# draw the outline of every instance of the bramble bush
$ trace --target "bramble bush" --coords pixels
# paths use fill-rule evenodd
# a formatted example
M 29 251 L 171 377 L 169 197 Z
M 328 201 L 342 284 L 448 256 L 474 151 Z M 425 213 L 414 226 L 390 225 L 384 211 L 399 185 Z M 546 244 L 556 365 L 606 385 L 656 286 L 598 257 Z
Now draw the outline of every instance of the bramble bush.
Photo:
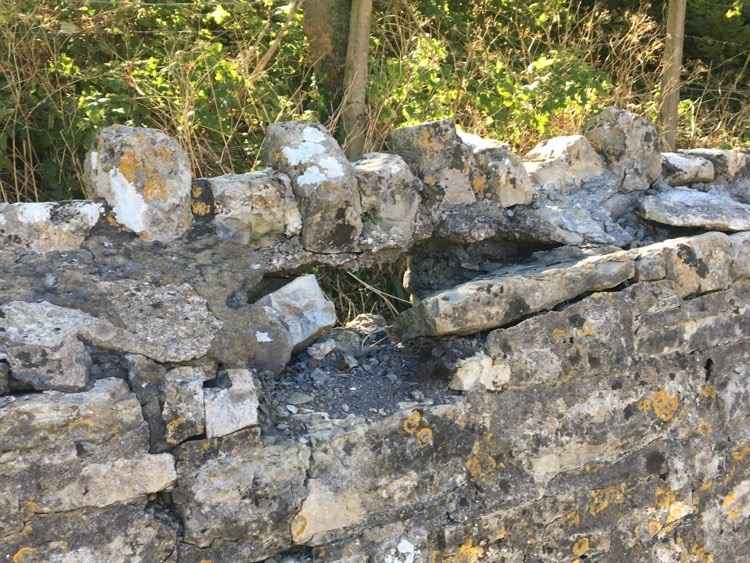
M 82 196 L 82 159 L 98 128 L 114 123 L 161 128 L 178 139 L 188 152 L 196 175 L 203 176 L 256 169 L 265 124 L 284 119 L 316 119 L 326 114 L 306 52 L 301 12 L 289 18 L 290 0 L 0 0 L 0 201 L 60 199 Z M 389 130 L 403 124 L 454 116 L 463 128 L 510 142 L 519 152 L 528 149 L 542 137 L 577 132 L 586 116 L 606 105 L 617 104 L 656 117 L 663 32 L 659 8 L 637 0 L 380 0 L 376 5 L 371 47 L 368 150 L 382 149 Z M 726 0 L 720 10 L 712 0 L 690 0 L 681 144 L 739 144 L 747 142 L 747 73 L 750 60 L 750 28 L 745 0 Z M 721 32 L 731 29 L 733 46 Z M 286 33 L 274 51 L 274 38 Z

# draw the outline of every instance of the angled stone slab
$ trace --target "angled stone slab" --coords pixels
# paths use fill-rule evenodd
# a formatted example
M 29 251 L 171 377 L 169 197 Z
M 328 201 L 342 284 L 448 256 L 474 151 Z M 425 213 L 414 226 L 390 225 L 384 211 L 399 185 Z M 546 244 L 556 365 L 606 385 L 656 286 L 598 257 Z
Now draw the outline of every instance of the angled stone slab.
M 405 338 L 424 336 L 467 335 L 507 325 L 530 314 L 549 309 L 559 304 L 590 292 L 599 291 L 615 287 L 632 278 L 634 274 L 634 260 L 623 253 L 616 253 L 611 255 L 592 257 L 577 262 L 546 265 L 542 264 L 512 267 L 499 271 L 491 277 L 481 278 L 435 294 L 423 300 L 417 305 L 400 316 L 398 324 Z
M 568 193 L 579 189 L 587 182 L 600 177 L 608 172 L 604 160 L 594 149 L 590 142 L 582 135 L 557 137 L 541 142 L 525 155 L 524 165 L 532 180 L 543 189 L 564 193 Z
M 732 182 L 739 176 L 746 173 L 750 159 L 745 151 L 735 150 L 697 148 L 680 151 L 680 154 L 690 157 L 697 157 L 705 159 L 711 162 L 715 170 L 715 177 L 718 182 Z
M 645 197 L 640 204 L 640 213 L 645 219 L 663 224 L 680 227 L 704 228 L 708 230 L 729 231 L 739 231 L 750 230 L 750 206 L 738 202 L 726 196 L 681 188 L 677 188 L 670 190 L 665 190 L 654 195 Z

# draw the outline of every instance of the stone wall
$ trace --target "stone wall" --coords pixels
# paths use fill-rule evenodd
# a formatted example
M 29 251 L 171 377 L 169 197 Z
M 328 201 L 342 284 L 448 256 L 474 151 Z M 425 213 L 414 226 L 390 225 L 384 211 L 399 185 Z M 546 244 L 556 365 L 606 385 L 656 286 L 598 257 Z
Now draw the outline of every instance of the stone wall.
M 181 147 L 159 131 L 119 127 L 103 130 L 87 160 L 90 201 L 0 205 L 0 562 L 425 562 L 576 561 L 743 562 L 750 559 L 750 237 L 750 168 L 748 152 L 704 149 L 660 154 L 655 127 L 644 119 L 613 107 L 592 118 L 581 135 L 550 139 L 520 158 L 504 144 L 459 131 L 447 120 L 394 131 L 388 150 L 349 163 L 334 139 L 318 124 L 293 122 L 269 126 L 264 152 L 267 169 L 249 174 L 193 179 Z M 407 256 L 412 305 L 390 325 L 370 314 L 342 326 L 313 272 L 320 267 L 363 270 Z

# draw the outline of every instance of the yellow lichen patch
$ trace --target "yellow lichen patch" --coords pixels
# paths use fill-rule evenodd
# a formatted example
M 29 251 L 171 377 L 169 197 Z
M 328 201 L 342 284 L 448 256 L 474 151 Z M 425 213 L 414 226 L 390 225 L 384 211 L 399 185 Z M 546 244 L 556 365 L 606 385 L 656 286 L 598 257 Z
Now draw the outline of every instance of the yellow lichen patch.
M 173 436 L 175 431 L 179 426 L 185 422 L 185 418 L 181 416 L 178 416 L 168 422 L 165 426 L 166 434 L 169 436 Z
M 714 563 L 714 555 L 699 544 L 694 544 L 691 549 L 690 553 L 695 563 Z
M 722 510 L 730 521 L 738 521 L 741 517 L 741 508 L 739 505 L 737 496 L 733 491 L 723 498 L 721 506 Z
M 667 517 L 666 524 L 669 525 L 674 523 L 680 520 L 686 516 L 692 514 L 693 510 L 691 506 L 684 502 L 680 501 L 676 501 L 670 505 L 669 510 Z
M 493 440 L 493 433 L 489 433 L 484 436 L 482 440 L 475 443 L 472 449 L 472 453 L 465 462 L 465 466 L 472 480 L 478 480 L 493 476 L 498 466 L 496 459 L 487 451 L 487 444 Z
M 487 183 L 486 178 L 480 175 L 474 177 L 472 181 L 472 186 L 475 192 L 482 194 L 486 189 Z
M 750 446 L 744 446 L 733 451 L 731 455 L 733 460 L 734 461 L 739 463 L 744 461 L 746 458 L 750 457 Z
M 146 168 L 145 180 L 143 188 L 143 196 L 146 202 L 155 201 L 165 201 L 168 197 L 168 191 L 165 180 L 162 174 L 151 165 L 147 165 Z
M 661 531 L 662 527 L 661 523 L 655 520 L 652 520 L 648 522 L 648 529 L 649 533 L 651 536 L 655 536 Z
M 203 559 L 199 561 L 201 562 L 199 563 L 214 563 L 214 561 L 213 560 Z
M 25 519 L 29 519 L 33 515 L 38 512 L 39 506 L 37 502 L 33 499 L 29 499 L 24 503 L 23 508 Z
M 592 491 L 591 494 L 592 499 L 589 507 L 589 511 L 592 516 L 594 516 L 602 512 L 612 505 L 623 504 L 625 497 L 625 484 L 619 484 Z
M 590 547 L 590 542 L 588 537 L 582 537 L 576 541 L 573 545 L 571 549 L 572 552 L 575 557 L 580 557 L 584 555 L 589 551 Z
M 556 328 L 552 330 L 551 335 L 552 339 L 557 342 L 562 342 L 568 338 L 568 330 L 561 328 Z
M 654 413 L 659 419 L 665 422 L 670 422 L 673 418 L 679 407 L 679 400 L 677 396 L 670 395 L 666 390 L 660 389 L 653 394 L 650 398 L 650 402 Z
M 200 201 L 193 201 L 191 204 L 191 209 L 193 216 L 199 217 L 203 217 L 207 216 L 211 214 L 211 207 L 204 202 Z
M 433 445 L 433 434 L 432 430 L 428 427 L 423 427 L 416 432 L 415 437 L 420 448 L 421 448 Z
M 656 490 L 656 497 L 657 501 L 656 504 L 657 508 L 662 509 L 668 510 L 671 505 L 678 499 L 672 490 L 668 488 L 661 488 L 661 487 Z
M 117 166 L 120 172 L 128 182 L 132 183 L 135 181 L 137 169 L 139 165 L 138 158 L 134 150 L 130 149 L 126 149 L 121 156 Z
M 565 526 L 572 527 L 580 526 L 581 522 L 581 517 L 579 511 L 572 511 L 567 513 L 562 516 L 562 522 Z
M 460 546 L 453 558 L 449 559 L 450 563 L 477 563 L 484 555 L 484 549 L 480 546 L 475 544 L 473 539 L 470 539 Z
M 31 563 L 37 554 L 37 550 L 30 547 L 26 546 L 21 548 L 14 554 L 12 559 L 13 563 Z
M 703 435 L 707 435 L 711 433 L 712 429 L 712 427 L 710 423 L 705 420 L 701 418 L 698 425 L 698 432 Z
M 436 177 L 432 175 L 424 176 L 424 180 L 423 180 L 426 185 L 431 187 L 435 185 L 437 181 Z
M 411 434 L 415 434 L 419 428 L 422 420 L 422 416 L 421 411 L 415 410 L 405 418 L 402 422 L 402 428 L 406 433 Z
M 291 534 L 295 542 L 298 539 L 303 537 L 304 533 L 308 526 L 308 522 L 306 517 L 302 513 L 298 513 L 292 521 L 290 528 Z
M 705 384 L 701 390 L 701 394 L 705 397 L 713 400 L 717 398 L 717 393 L 715 387 L 712 385 Z

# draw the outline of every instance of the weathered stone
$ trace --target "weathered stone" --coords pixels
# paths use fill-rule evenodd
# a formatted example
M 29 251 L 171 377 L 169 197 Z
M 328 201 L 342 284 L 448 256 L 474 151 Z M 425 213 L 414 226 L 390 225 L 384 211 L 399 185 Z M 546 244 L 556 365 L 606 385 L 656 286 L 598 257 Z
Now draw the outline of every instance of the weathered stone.
M 5 560 L 20 563 L 45 561 L 125 563 L 167 561 L 173 561 L 177 540 L 177 525 L 141 504 L 112 506 L 104 509 L 88 509 L 72 513 L 38 515 L 33 524 L 10 536 L 0 536 L 0 552 Z
M 302 236 L 305 249 L 316 252 L 335 253 L 353 249 L 362 230 L 360 202 L 353 167 L 334 138 L 319 124 L 304 122 L 286 122 L 269 125 L 263 145 L 263 158 L 267 164 L 291 177 L 295 194 L 298 200 L 303 221 Z
M 641 203 L 640 208 L 641 215 L 648 220 L 672 226 L 700 228 L 723 231 L 741 231 L 750 229 L 750 205 L 746 205 L 733 200 L 726 196 L 683 188 L 677 188 L 659 192 L 644 198 Z
M 208 438 L 225 436 L 242 429 L 258 424 L 258 408 L 259 404 L 257 391 L 253 373 L 244 369 L 232 369 L 227 371 L 220 377 L 218 386 L 204 389 L 205 405 L 205 416 L 206 434 Z M 225 381 L 228 387 L 222 387 Z
M 620 190 L 628 192 L 647 189 L 661 174 L 661 156 L 658 150 L 659 137 L 656 128 L 647 119 L 617 108 L 607 108 L 589 120 L 584 127 L 584 134 L 591 144 L 605 159 L 611 171 L 621 178 Z
M 520 159 L 510 151 L 510 147 L 500 142 L 464 132 L 458 132 L 459 138 L 468 148 L 472 155 L 474 160 L 471 172 L 472 186 L 478 196 L 495 201 L 502 207 L 511 207 L 517 205 L 525 205 L 531 203 L 535 191 L 529 176 Z
M 270 319 L 274 319 L 282 323 L 287 329 L 290 335 L 290 342 L 295 350 L 300 350 L 319 336 L 325 330 L 335 325 L 336 321 L 335 306 L 322 292 L 314 275 L 308 274 L 297 278 L 292 282 L 256 302 L 256 307 L 261 308 Z
M 680 150 L 679 153 L 691 157 L 695 157 L 702 158 L 711 162 L 715 171 L 715 179 L 720 182 L 730 182 L 747 173 L 750 160 L 746 152 L 739 150 L 705 149 L 699 149 Z
M 476 356 L 462 360 L 458 365 L 449 385 L 451 389 L 458 391 L 471 391 L 479 388 L 490 391 L 497 391 L 502 390 L 504 386 L 510 382 L 510 371 L 506 366 L 496 365 L 493 358 L 480 351 Z
M 8 393 L 10 389 L 9 378 L 9 366 L 5 360 L 0 360 L 0 396 L 4 395 Z
M 91 359 L 78 335 L 84 327 L 96 323 L 96 319 L 80 311 L 56 306 L 47 302 L 31 303 L 17 301 L 0 306 L 0 358 L 6 358 L 15 379 L 39 390 L 54 389 L 65 391 L 72 391 L 84 389 L 88 382 Z
M 179 237 L 191 228 L 192 218 L 190 207 L 191 203 L 191 175 L 189 162 L 185 153 L 177 142 L 158 130 L 117 126 L 111 126 L 100 131 L 92 151 L 86 157 L 86 179 L 91 195 L 104 198 L 111 207 L 115 218 L 120 224 L 146 239 L 167 242 Z
M 740 279 L 750 277 L 750 233 L 745 232 L 728 236 L 732 246 L 732 256 L 731 275 L 732 279 Z
M 712 182 L 715 177 L 715 171 L 713 162 L 703 157 L 687 153 L 666 152 L 662 154 L 662 175 L 665 182 L 673 186 L 682 186 L 697 183 L 705 183 Z
M 165 427 L 165 442 L 170 445 L 176 445 L 194 436 L 203 434 L 205 430 L 204 397 L 203 384 L 206 378 L 202 370 L 190 367 L 182 367 L 173 369 L 166 373 L 164 383 L 164 401 L 161 414 Z
M 607 173 L 606 165 L 602 157 L 596 152 L 587 138 L 581 135 L 573 135 L 553 138 L 540 143 L 529 151 L 524 158 L 524 164 L 533 182 L 537 184 L 541 189 L 563 193 L 568 193 L 579 189 L 589 182 L 597 180 Z
M 471 183 L 470 174 L 471 156 L 469 148 L 462 143 L 452 120 L 443 120 L 398 128 L 390 133 L 388 143 L 389 149 L 403 158 L 427 187 L 425 197 L 430 205 L 441 207 L 476 202 L 476 195 Z
M 512 267 L 497 272 L 492 276 L 465 283 L 455 288 L 439 292 L 425 299 L 401 315 L 398 322 L 403 335 L 408 338 L 420 336 L 440 336 L 452 334 L 470 334 L 506 325 L 527 315 L 547 309 L 585 293 L 616 287 L 634 276 L 634 262 L 623 254 L 616 255 L 588 258 L 575 263 L 549 265 Z
M 184 540 L 202 549 L 203 559 L 211 559 L 213 553 L 227 552 L 245 556 L 248 561 L 263 560 L 290 547 L 292 543 L 290 524 L 306 493 L 306 478 L 310 457 L 309 445 L 301 444 L 275 445 L 255 447 L 246 444 L 232 448 L 225 443 L 217 450 L 202 442 L 189 442 L 179 448 L 177 465 L 179 486 L 174 493 L 175 505 L 184 522 Z M 244 560 L 229 558 L 224 560 Z
M 417 213 L 420 201 L 419 192 L 422 186 L 402 158 L 398 156 L 381 153 L 370 153 L 364 155 L 360 160 L 354 163 L 355 172 L 358 182 L 364 223 L 363 242 L 364 246 L 383 246 L 408 247 L 414 239 Z
M 40 253 L 73 250 L 79 248 L 103 214 L 103 205 L 88 201 L 72 201 L 63 203 L 22 203 L 8 204 L 0 203 L 0 252 L 14 249 L 26 249 Z
M 215 211 L 214 220 L 220 237 L 235 240 L 243 244 L 272 241 L 274 238 L 295 236 L 301 233 L 302 222 L 289 178 L 284 175 L 267 170 L 243 174 L 235 174 L 203 179 L 211 189 Z
M 99 285 L 102 296 L 109 302 L 110 308 L 105 312 L 112 322 L 99 322 L 93 327 L 86 327 L 82 334 L 85 339 L 104 348 L 143 355 L 160 362 L 181 362 L 201 357 L 207 353 L 221 325 L 208 309 L 205 301 L 188 284 L 159 286 L 145 281 L 124 280 L 115 282 L 104 282 Z

